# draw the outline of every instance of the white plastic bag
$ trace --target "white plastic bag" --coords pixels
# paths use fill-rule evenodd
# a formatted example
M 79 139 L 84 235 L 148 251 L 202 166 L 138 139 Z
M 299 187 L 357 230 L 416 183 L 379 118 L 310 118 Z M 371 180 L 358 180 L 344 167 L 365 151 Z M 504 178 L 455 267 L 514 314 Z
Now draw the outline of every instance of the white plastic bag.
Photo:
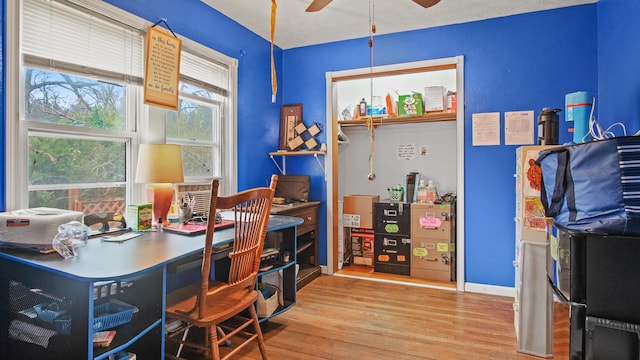
M 73 221 L 63 224 L 58 227 L 58 232 L 51 243 L 53 247 L 59 254 L 65 258 L 71 258 L 77 256 L 77 249 L 86 245 L 89 232 L 89 228 L 85 225 L 77 221 Z

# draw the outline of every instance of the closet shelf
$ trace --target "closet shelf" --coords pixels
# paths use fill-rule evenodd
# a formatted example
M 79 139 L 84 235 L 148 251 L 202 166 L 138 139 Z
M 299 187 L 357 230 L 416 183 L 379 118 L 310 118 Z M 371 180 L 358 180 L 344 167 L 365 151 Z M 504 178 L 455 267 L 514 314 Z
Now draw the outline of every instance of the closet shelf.
M 429 122 L 452 121 L 456 121 L 457 117 L 457 113 L 439 112 L 435 113 L 427 113 L 422 115 L 416 116 L 386 117 L 373 117 L 373 125 L 374 127 L 386 124 L 396 124 L 419 123 Z M 366 126 L 368 119 L 351 120 L 343 120 L 337 122 L 342 126 Z

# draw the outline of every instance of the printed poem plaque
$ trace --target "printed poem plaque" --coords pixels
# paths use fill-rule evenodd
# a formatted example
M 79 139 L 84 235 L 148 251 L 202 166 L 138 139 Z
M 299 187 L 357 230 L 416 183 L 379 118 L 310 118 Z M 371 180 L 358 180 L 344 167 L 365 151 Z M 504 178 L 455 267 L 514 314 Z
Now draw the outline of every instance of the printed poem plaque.
M 178 90 L 180 71 L 181 40 L 173 36 L 171 32 L 159 27 L 149 27 L 147 32 L 146 43 L 145 73 L 144 86 L 144 103 L 158 106 L 174 110 L 178 110 Z

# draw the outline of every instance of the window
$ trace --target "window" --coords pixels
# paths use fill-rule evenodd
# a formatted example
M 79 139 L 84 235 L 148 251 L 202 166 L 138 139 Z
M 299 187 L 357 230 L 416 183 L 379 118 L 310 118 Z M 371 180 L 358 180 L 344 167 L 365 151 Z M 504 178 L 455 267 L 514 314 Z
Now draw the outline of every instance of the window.
M 29 207 L 43 206 L 70 209 L 77 208 L 76 201 L 103 199 L 125 199 L 127 145 L 131 140 L 131 135 L 118 135 L 127 129 L 125 102 L 127 86 L 123 84 L 113 84 L 58 72 L 24 67 L 24 120 L 30 123 L 28 133 L 29 179 Z
M 184 179 L 203 179 L 221 176 L 221 139 L 220 132 L 222 121 L 222 108 L 223 104 L 220 99 L 216 101 L 214 93 L 182 82 L 177 111 L 168 111 L 166 115 L 166 142 L 182 145 Z
M 73 6 L 67 0 L 27 0 L 7 3 L 7 54 L 16 54 L 7 59 L 7 132 L 16 136 L 8 136 L 7 174 L 14 174 L 7 179 L 7 209 L 43 206 L 78 210 L 78 203 L 118 199 L 121 204 L 145 201 L 144 184 L 134 184 L 138 143 L 163 141 L 182 145 L 185 177 L 188 181 L 221 178 L 226 185 L 222 192 L 235 190 L 235 158 L 233 141 L 222 141 L 235 138 L 235 94 L 237 61 L 180 36 L 183 42 L 181 58 L 181 88 L 178 111 L 170 111 L 144 105 L 142 94 L 145 31 L 150 24 L 111 5 L 90 0 L 73 0 Z

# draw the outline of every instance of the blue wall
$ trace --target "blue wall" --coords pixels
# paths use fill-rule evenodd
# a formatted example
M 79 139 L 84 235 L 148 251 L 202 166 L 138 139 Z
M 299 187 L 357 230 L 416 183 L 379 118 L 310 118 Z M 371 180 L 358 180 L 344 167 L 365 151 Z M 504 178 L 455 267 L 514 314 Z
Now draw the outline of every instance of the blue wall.
M 637 131 L 640 124 L 640 58 L 637 36 L 640 32 L 640 4 L 635 0 L 601 0 L 600 3 L 375 37 L 375 65 L 382 65 L 463 55 L 465 59 L 465 182 L 466 282 L 513 287 L 515 188 L 513 179 L 516 146 L 471 147 L 471 117 L 473 113 L 500 112 L 502 127 L 504 111 L 534 110 L 536 118 L 543 107 L 563 107 L 565 93 L 583 90 L 598 94 L 598 116 L 605 127 L 616 121 L 626 122 L 631 133 Z M 276 49 L 279 89 L 277 104 L 271 104 L 269 43 L 198 0 L 106 0 L 112 4 L 153 22 L 164 17 L 175 32 L 239 60 L 238 97 L 238 181 L 240 189 L 264 185 L 270 174 L 278 171 L 266 154 L 279 147 L 280 105 L 302 102 L 304 121 L 325 124 L 325 72 L 370 66 L 366 38 L 286 50 Z M 290 173 L 308 173 L 312 175 L 311 199 L 326 200 L 326 186 L 322 172 L 314 161 L 290 158 L 287 165 Z M 321 208 L 320 240 L 320 263 L 326 263 L 326 207 Z M 571 140 L 566 123 L 561 122 L 561 143 Z M 3 70 L 0 105 L 4 111 L 4 74 Z M 4 67 L 4 26 L 2 26 L 2 53 L 0 59 Z M 0 196 L 0 205 L 4 206 L 4 192 Z M 0 121 L 4 124 L 6 120 L 2 110 Z M 324 131 L 319 140 L 326 143 Z
M 587 5 L 568 8 L 375 37 L 375 66 L 463 55 L 465 59 L 465 102 L 464 107 L 465 129 L 465 222 L 466 282 L 504 286 L 514 286 L 514 243 L 515 183 L 513 175 L 515 170 L 515 146 L 471 147 L 471 118 L 473 113 L 533 110 L 537 116 L 544 107 L 564 108 L 564 94 L 580 90 L 597 91 L 596 5 Z M 366 38 L 287 50 L 284 53 L 284 103 L 303 103 L 305 119 L 325 119 L 325 72 L 369 66 L 369 51 Z M 561 126 L 561 142 L 571 140 L 564 122 Z
M 600 0 L 598 7 L 598 94 L 597 98 L 598 120 L 603 127 L 607 127 L 616 122 L 623 122 L 626 126 L 626 134 L 631 135 L 640 130 L 640 47 L 639 43 L 640 27 L 640 1 L 634 0 Z M 616 134 L 621 135 L 620 128 L 615 126 Z
M 107 0 L 105 1 L 154 23 L 163 17 L 174 32 L 231 57 L 238 59 L 238 121 L 237 134 L 239 142 L 237 154 L 238 160 L 238 189 L 241 190 L 257 186 L 266 186 L 272 174 L 278 170 L 268 156 L 268 152 L 276 150 L 279 146 L 280 110 L 282 95 L 282 50 L 276 47 L 275 56 L 279 91 L 275 105 L 271 100 L 270 43 L 198 0 L 135 0 Z M 271 19 L 267 18 L 263 20 L 268 23 Z
M 5 63 L 4 54 L 6 53 L 5 26 L 6 3 L 4 0 L 0 8 L 0 19 L 2 19 L 2 26 L 0 28 L 0 52 L 0 69 L 2 69 L 0 76 L 0 96 L 1 94 L 0 103 L 0 152 L 1 156 L 0 159 L 6 159 L 6 143 L 5 139 L 6 135 L 5 106 L 5 90 L 4 92 L 6 78 L 5 73 Z M 3 161 L 0 167 L 0 211 L 6 211 L 5 202 L 5 193 L 6 183 L 5 178 L 7 173 Z

